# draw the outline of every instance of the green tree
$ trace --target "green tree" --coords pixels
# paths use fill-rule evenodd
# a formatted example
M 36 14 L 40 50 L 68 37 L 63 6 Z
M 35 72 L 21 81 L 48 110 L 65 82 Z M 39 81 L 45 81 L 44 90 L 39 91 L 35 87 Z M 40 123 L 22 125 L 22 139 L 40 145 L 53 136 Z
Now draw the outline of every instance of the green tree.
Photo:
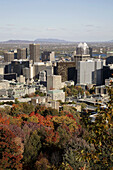
M 26 103 L 22 103 L 20 104 L 22 112 L 25 114 L 29 114 L 34 111 L 34 106 L 31 104 L 24 102 Z
M 12 116 L 16 116 L 20 114 L 29 114 L 34 111 L 34 106 L 31 104 L 24 102 L 26 103 L 13 104 L 13 108 L 12 106 L 11 111 L 9 114 Z
M 34 164 L 35 163 L 38 156 L 39 152 L 41 148 L 41 145 L 40 136 L 39 136 L 37 131 L 35 130 L 31 135 L 27 141 L 26 141 L 24 149 L 23 159 L 24 163 L 24 167 L 26 167 L 33 168 Z

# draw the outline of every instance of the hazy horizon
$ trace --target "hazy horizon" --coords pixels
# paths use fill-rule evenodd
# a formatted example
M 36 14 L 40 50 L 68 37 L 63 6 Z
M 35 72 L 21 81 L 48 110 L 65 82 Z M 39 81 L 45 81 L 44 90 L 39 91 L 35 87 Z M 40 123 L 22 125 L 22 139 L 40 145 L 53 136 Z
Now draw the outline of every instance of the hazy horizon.
M 40 39 L 37 38 L 37 42 L 38 40 L 43 42 L 45 41 L 46 42 L 46 39 L 49 43 L 49 40 L 53 40 L 64 41 L 65 44 L 65 42 L 70 43 L 80 43 L 80 42 L 84 43 L 84 42 L 88 43 L 92 42 L 90 43 L 97 43 L 95 42 L 100 43 L 98 42 L 103 43 L 108 43 L 106 42 L 112 43 L 113 41 L 113 40 L 110 40 L 106 41 L 108 40 L 104 41 L 105 40 L 101 41 L 102 40 L 98 41 L 87 41 L 83 40 L 79 41 L 76 41 L 72 40 L 74 41 L 62 39 L 52 38 L 38 38 Z M 7 39 L 9 40 L 0 41 L 0 43 L 11 41 L 22 41 L 35 42 L 36 40 L 35 38 L 35 40 L 23 39 Z M 43 41 L 43 40 L 44 40 L 44 41 Z
M 19 0 L 21 1 L 13 0 L 8 1 L 4 0 L 5 1 L 0 0 L 0 22 L 1 20 L 0 29 L 0 41 L 15 40 L 28 40 L 33 41 L 36 39 L 57 39 L 69 41 L 79 42 L 83 41 L 90 42 L 95 42 L 108 41 L 113 40 L 113 22 L 112 24 L 113 12 L 112 8 L 113 6 L 113 0 L 94 0 L 96 1 L 88 0 L 69 0 L 71 1 L 65 0 L 59 0 L 55 1 L 49 0 Z

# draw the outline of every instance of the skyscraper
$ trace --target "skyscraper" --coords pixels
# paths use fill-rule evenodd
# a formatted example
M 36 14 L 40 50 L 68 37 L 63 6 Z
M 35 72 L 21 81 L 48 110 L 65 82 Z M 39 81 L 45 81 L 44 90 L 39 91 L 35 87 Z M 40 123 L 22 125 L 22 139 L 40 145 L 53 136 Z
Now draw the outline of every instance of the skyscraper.
M 78 47 L 76 49 L 76 54 L 79 55 L 87 55 L 91 57 L 92 53 L 91 55 L 92 52 L 90 47 L 87 47 L 89 46 L 85 43 L 79 43 Z
M 52 51 L 44 51 L 41 55 L 42 62 L 43 61 L 55 61 L 55 52 L 54 51 L 50 52 Z
M 27 57 L 27 48 L 22 48 L 24 49 L 17 49 L 17 59 L 26 59 Z
M 5 52 L 4 55 L 4 61 L 6 62 L 10 62 L 14 60 L 14 52 Z
M 98 60 L 94 59 L 96 60 L 79 61 L 78 63 L 77 72 L 77 83 L 80 84 L 92 84 L 101 85 L 103 82 L 102 78 L 103 78 L 102 76 L 103 62 L 102 60 Z
M 30 53 L 30 59 L 34 61 L 32 62 L 39 62 L 40 60 L 40 45 L 38 44 L 31 44 L 29 45 Z
M 61 77 L 60 75 L 50 75 L 48 76 L 47 77 L 47 90 L 55 89 L 59 89 L 62 88 L 62 84 Z
M 79 61 L 85 61 L 90 58 L 92 57 L 92 48 L 88 47 L 89 46 L 85 43 L 79 43 L 78 47 L 77 47 L 75 52 L 74 53 L 74 60 L 76 63 L 76 68 L 77 66 Z

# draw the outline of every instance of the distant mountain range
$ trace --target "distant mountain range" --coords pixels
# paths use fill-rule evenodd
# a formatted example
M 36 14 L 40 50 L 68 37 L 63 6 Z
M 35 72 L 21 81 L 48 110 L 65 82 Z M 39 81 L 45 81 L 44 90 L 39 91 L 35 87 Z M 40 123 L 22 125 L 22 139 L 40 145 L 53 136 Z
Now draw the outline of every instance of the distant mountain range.
M 24 44 L 31 43 L 67 43 L 68 41 L 56 39 L 37 39 L 33 41 L 25 40 L 11 40 L 0 42 L 0 43 L 5 44 L 22 44 L 26 43 Z
M 31 43 L 35 41 L 22 40 L 7 40 L 9 41 L 4 41 L 0 42 L 2 44 L 25 44 L 23 43 L 27 44 L 25 43 Z
M 55 43 L 53 42 L 58 43 L 63 43 L 68 42 L 68 41 L 56 39 L 36 39 L 35 42 L 44 42 Z
M 43 44 L 48 43 L 78 43 L 80 42 L 76 42 L 72 41 L 74 42 L 70 41 L 63 40 L 57 39 L 37 39 L 33 41 L 25 40 L 12 40 L 4 41 L 0 42 L 0 44 L 24 44 L 37 43 L 41 43 L 39 44 L 43 43 L 41 44 L 45 43 Z M 111 41 L 100 41 L 101 44 L 102 43 L 113 43 L 113 40 L 109 40 Z M 92 40 L 92 43 L 99 43 L 99 42 L 93 42 Z

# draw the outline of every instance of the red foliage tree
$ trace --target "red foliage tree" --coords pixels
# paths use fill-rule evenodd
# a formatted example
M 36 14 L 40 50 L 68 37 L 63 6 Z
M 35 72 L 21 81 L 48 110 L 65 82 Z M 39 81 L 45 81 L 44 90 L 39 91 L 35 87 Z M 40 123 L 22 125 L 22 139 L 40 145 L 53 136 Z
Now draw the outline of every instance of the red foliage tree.
M 0 169 L 15 169 L 20 170 L 22 169 L 21 158 L 22 160 L 22 155 L 20 149 L 20 147 L 14 142 L 15 136 L 11 131 L 6 128 L 1 126 L 0 129 Z
M 10 119 L 8 118 L 6 117 L 8 116 L 2 117 L 1 113 L 0 115 L 0 124 L 2 124 L 9 125 Z

